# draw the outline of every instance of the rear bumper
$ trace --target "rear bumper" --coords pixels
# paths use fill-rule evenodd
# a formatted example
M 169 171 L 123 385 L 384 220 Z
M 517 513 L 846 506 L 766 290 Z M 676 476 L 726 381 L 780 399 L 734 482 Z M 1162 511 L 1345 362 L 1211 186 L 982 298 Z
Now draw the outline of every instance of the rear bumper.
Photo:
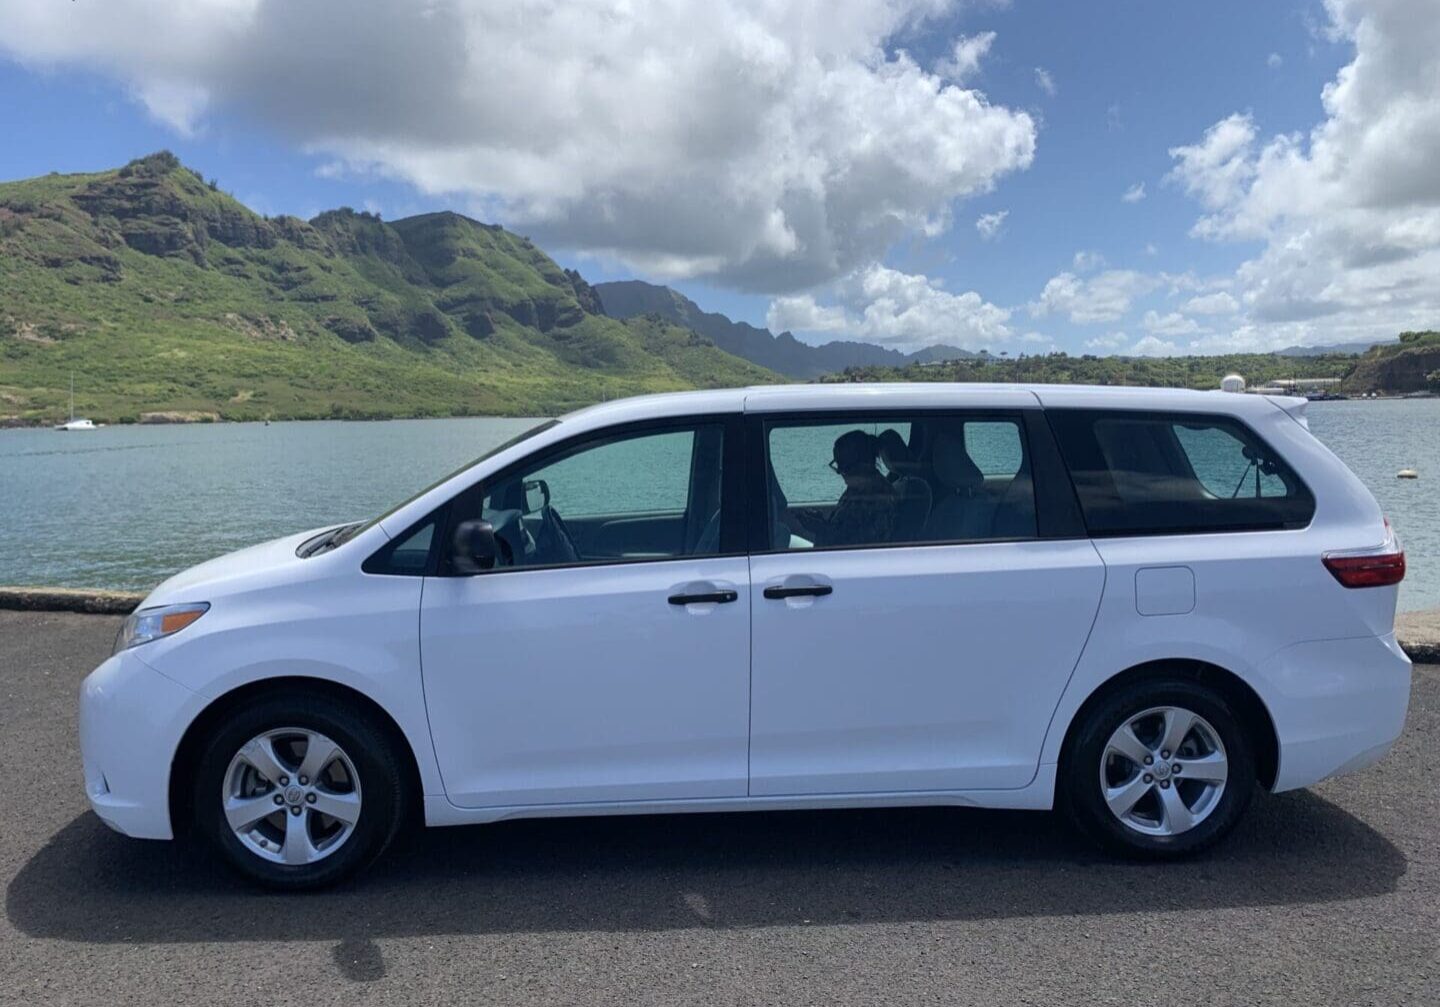
M 80 692 L 79 727 L 86 794 L 96 815 L 112 829 L 135 838 L 170 839 L 173 835 L 169 811 L 169 777 L 172 759 L 179 741 L 176 725 L 188 723 L 187 713 L 199 700 L 195 693 L 150 668 L 131 652 L 123 651 L 105 661 L 83 681 Z
M 1382 759 L 1402 732 L 1411 690 L 1411 664 L 1391 633 L 1384 636 L 1309 642 L 1288 647 L 1275 654 L 1257 670 L 1257 684 L 1269 710 L 1279 739 L 1279 763 L 1274 792 L 1309 786 L 1324 779 L 1360 770 Z

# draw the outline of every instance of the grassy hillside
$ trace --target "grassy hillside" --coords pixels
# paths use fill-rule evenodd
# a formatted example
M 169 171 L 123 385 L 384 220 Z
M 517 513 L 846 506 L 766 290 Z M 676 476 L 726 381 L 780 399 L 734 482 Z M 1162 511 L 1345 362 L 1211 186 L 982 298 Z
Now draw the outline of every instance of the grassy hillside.
M 576 273 L 562 269 L 524 237 L 447 212 L 391 222 L 343 208 L 308 221 L 255 214 L 164 152 L 105 173 L 52 176 L 0 184 L 0 422 L 49 422 L 64 417 L 73 371 L 77 412 L 100 421 L 128 421 L 150 411 L 194 411 L 228 419 L 554 413 L 609 397 L 653 391 L 774 381 L 777 375 L 724 352 L 689 330 L 649 318 L 621 322 L 603 315 L 593 289 Z

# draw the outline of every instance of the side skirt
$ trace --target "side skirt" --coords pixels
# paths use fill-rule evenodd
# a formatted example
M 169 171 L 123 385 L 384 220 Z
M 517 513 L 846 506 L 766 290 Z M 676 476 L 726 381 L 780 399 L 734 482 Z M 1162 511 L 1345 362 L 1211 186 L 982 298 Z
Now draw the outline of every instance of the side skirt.
M 1003 790 L 931 791 L 720 798 L 693 800 L 669 800 L 496 806 L 479 808 L 459 808 L 442 795 L 424 797 L 426 825 L 430 826 L 485 824 L 511 819 L 720 812 L 806 810 L 894 807 L 949 806 L 1021 810 L 1049 810 L 1053 805 L 1056 765 L 1041 765 L 1035 779 L 1025 788 Z

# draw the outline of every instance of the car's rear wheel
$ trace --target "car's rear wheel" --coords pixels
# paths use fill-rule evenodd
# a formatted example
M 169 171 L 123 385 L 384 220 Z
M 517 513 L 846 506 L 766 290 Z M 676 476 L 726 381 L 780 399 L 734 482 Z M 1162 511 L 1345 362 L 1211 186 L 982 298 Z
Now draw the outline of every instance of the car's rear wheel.
M 1085 712 L 1064 754 L 1058 798 L 1080 830 L 1112 851 L 1140 858 L 1166 858 L 1196 853 L 1218 841 L 1235 826 L 1249 803 L 1256 779 L 1253 749 L 1238 718 L 1219 692 L 1184 678 L 1138 680 L 1116 689 Z
M 277 888 L 302 889 L 329 885 L 369 864 L 390 844 L 405 818 L 405 773 L 393 741 L 368 712 L 350 702 L 301 692 L 268 696 L 236 708 L 222 721 L 200 753 L 191 796 L 196 825 L 232 866 L 254 881 Z

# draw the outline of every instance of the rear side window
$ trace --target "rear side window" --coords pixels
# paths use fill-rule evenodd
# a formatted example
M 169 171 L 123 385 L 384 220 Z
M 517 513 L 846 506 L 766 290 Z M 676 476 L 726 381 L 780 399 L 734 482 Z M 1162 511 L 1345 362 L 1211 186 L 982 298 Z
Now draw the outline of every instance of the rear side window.
M 1046 412 L 1075 487 L 1091 535 L 1165 534 L 1297 528 L 1308 524 L 1314 513 L 1314 497 L 1283 459 L 1241 422 L 1226 416 L 1085 410 L 1051 410 Z
M 1031 539 L 1037 537 L 1037 511 L 1023 418 L 1010 414 L 925 414 L 865 417 L 839 423 L 834 417 L 769 420 L 764 423 L 766 502 L 763 548 L 776 551 Z

